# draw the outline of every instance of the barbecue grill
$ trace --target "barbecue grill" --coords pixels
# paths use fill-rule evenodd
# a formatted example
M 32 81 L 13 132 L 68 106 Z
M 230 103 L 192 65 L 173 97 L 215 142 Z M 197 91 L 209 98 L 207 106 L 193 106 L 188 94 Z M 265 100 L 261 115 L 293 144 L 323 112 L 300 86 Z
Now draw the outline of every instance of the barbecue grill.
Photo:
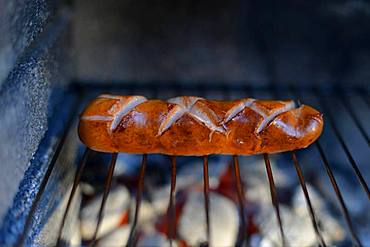
M 306 180 L 303 170 L 310 170 L 313 161 L 321 164 L 320 172 L 326 172 L 337 198 L 337 208 L 341 210 L 344 223 L 348 232 L 348 237 L 354 245 L 362 245 L 357 232 L 361 227 L 350 215 L 346 201 L 336 180 L 333 170 L 336 168 L 331 161 L 336 156 L 343 155 L 343 162 L 351 172 L 347 174 L 357 178 L 358 185 L 362 187 L 364 200 L 368 200 L 370 195 L 366 181 L 367 171 L 362 159 L 368 157 L 369 138 L 363 116 L 370 113 L 368 94 L 364 89 L 358 88 L 349 89 L 337 88 L 326 88 L 274 87 L 247 87 L 241 85 L 218 84 L 208 88 L 201 88 L 205 84 L 193 85 L 182 84 L 178 85 L 158 84 L 154 87 L 150 85 L 137 86 L 133 83 L 124 86 L 110 85 L 80 84 L 76 83 L 69 92 L 71 100 L 79 98 L 78 103 L 73 104 L 75 109 L 81 109 L 86 102 L 100 92 L 105 91 L 126 94 L 139 94 L 148 97 L 156 97 L 160 96 L 159 92 L 166 92 L 166 96 L 171 95 L 191 93 L 200 96 L 215 96 L 221 99 L 228 99 L 246 95 L 261 98 L 269 97 L 292 98 L 300 102 L 315 106 L 322 111 L 327 122 L 323 136 L 313 145 L 307 149 L 287 153 L 291 159 L 290 165 L 295 168 L 297 177 L 305 196 L 313 227 L 317 236 L 317 240 L 320 245 L 327 246 L 320 232 L 320 227 L 306 187 Z M 64 159 L 63 155 L 64 149 L 75 148 L 79 146 L 70 142 L 77 142 L 76 133 L 77 111 L 72 111 L 68 117 L 70 122 L 59 142 L 25 221 L 24 227 L 17 239 L 17 244 L 31 243 L 35 224 L 35 215 L 48 197 L 48 191 L 54 175 Z M 67 193 L 68 201 L 64 206 L 62 219 L 58 218 L 57 227 L 52 229 L 57 234 L 53 240 L 59 245 L 63 244 L 64 231 L 69 228 L 69 213 L 73 206 L 73 200 L 83 172 L 90 167 L 85 165 L 90 158 L 93 151 L 86 149 L 77 163 L 72 189 Z M 247 241 L 245 215 L 244 204 L 243 179 L 240 175 L 238 157 L 234 155 L 233 160 L 237 193 L 239 202 L 240 218 L 240 231 L 237 244 L 241 245 Z M 135 242 L 136 224 L 145 181 L 145 175 L 147 155 L 143 155 L 140 171 L 140 178 L 137 186 L 135 211 L 130 215 L 131 227 L 131 234 L 127 245 L 132 246 Z M 264 154 L 267 175 L 271 193 L 271 201 L 274 206 L 280 229 L 282 245 L 286 245 L 284 234 L 284 223 L 280 217 L 279 204 L 276 187 L 274 183 L 274 175 L 270 165 L 269 155 Z M 104 183 L 104 194 L 96 230 L 103 215 L 104 204 L 109 194 L 117 154 L 112 154 L 110 163 Z M 167 174 L 171 177 L 171 192 L 168 197 L 170 210 L 175 210 L 174 203 L 176 180 L 176 157 L 172 157 L 172 162 L 167 162 L 172 171 Z M 339 116 L 329 111 L 341 100 L 343 109 L 339 114 L 345 114 L 351 120 L 350 125 L 346 124 L 346 129 L 342 130 L 335 118 Z M 208 198 L 209 189 L 208 172 L 208 158 L 203 156 L 204 168 L 204 196 Z M 349 140 L 344 138 L 348 135 L 356 135 L 360 138 L 360 146 L 353 146 Z M 356 157 L 353 148 L 358 148 L 367 154 L 363 157 Z M 175 217 L 171 217 L 169 223 L 170 230 L 175 227 Z M 337 145 L 336 154 L 330 150 L 330 145 Z M 209 218 L 206 219 L 207 234 L 209 238 Z M 175 231 L 170 231 L 169 238 L 175 238 Z M 351 104 L 343 104 L 343 95 Z M 205 209 L 208 213 L 209 204 L 206 198 Z M 307 157 L 315 157 L 314 161 Z M 170 213 L 175 216 L 175 211 Z
M 365 77 L 350 77 L 360 65 L 354 61 L 346 63 L 355 49 L 347 44 L 346 37 L 335 31 L 328 35 L 330 41 L 334 36 L 333 47 L 346 50 L 343 55 L 334 58 L 342 62 L 330 62 L 334 82 L 326 81 L 327 76 L 312 75 L 300 67 L 289 75 L 286 62 L 296 53 L 287 52 L 286 47 L 276 49 L 269 41 L 271 37 L 290 47 L 291 43 L 299 43 L 308 36 L 305 31 L 299 31 L 293 23 L 290 31 L 301 35 L 296 42 L 293 37 L 283 38 L 285 31 L 275 33 L 269 28 L 269 23 L 279 19 L 299 18 L 294 12 L 301 7 L 291 3 L 283 3 L 281 8 L 288 7 L 291 17 L 260 17 L 257 13 L 271 14 L 265 5 L 253 2 L 239 3 L 242 9 L 236 21 L 241 26 L 247 26 L 251 33 L 241 35 L 239 42 L 254 42 L 253 52 L 257 53 L 265 69 L 262 78 L 255 74 L 250 77 L 237 69 L 215 81 L 222 72 L 213 73 L 204 81 L 201 73 L 191 66 L 189 77 L 184 76 L 184 71 L 175 66 L 176 76 L 167 80 L 162 78 L 169 65 L 165 63 L 158 74 L 148 71 L 155 78 L 145 75 L 139 76 L 128 69 L 122 75 L 119 67 L 126 64 L 117 58 L 117 53 L 123 55 L 127 50 L 115 47 L 110 53 L 117 63 L 116 67 L 106 66 L 103 73 L 96 72 L 101 65 L 83 52 L 96 49 L 94 41 L 104 42 L 104 38 L 87 36 L 76 41 L 74 47 L 82 64 L 73 79 L 52 59 L 64 57 L 70 50 L 67 43 L 70 33 L 71 10 L 76 7 L 74 39 L 84 32 L 85 19 L 90 20 L 95 28 L 92 16 L 84 15 L 90 11 L 99 9 L 99 4 L 94 1 L 90 5 L 76 2 L 74 7 L 69 2 L 57 3 L 37 11 L 49 11 L 39 24 L 45 26 L 45 31 L 37 29 L 41 33 L 40 38 L 29 38 L 29 44 L 18 49 L 19 59 L 12 58 L 17 65 L 3 88 L 0 80 L 0 96 L 6 99 L 1 105 L 6 105 L 16 97 L 7 95 L 13 90 L 12 85 L 22 84 L 22 80 L 27 81 L 27 76 L 18 78 L 16 73 L 24 73 L 22 64 L 30 64 L 39 57 L 52 60 L 41 71 L 31 72 L 46 80 L 62 80 L 67 77 L 68 85 L 52 85 L 53 91 L 45 99 L 43 93 L 35 94 L 31 101 L 51 101 L 48 109 L 43 109 L 48 115 L 47 130 L 34 153 L 21 181 L 13 202 L 0 223 L 0 244 L 13 246 L 71 246 L 73 234 L 79 226 L 78 220 L 81 208 L 86 202 L 80 189 L 88 176 L 97 177 L 93 185 L 100 188 L 102 197 L 93 237 L 81 244 L 88 246 L 98 245 L 100 240 L 98 233 L 105 215 L 104 210 L 113 185 L 117 180 L 114 175 L 120 154 L 105 154 L 93 151 L 83 146 L 77 136 L 78 116 L 87 103 L 101 93 L 112 93 L 126 95 L 142 95 L 148 98 L 165 99 L 181 95 L 189 95 L 225 100 L 249 97 L 260 99 L 294 99 L 297 104 L 308 104 L 323 113 L 325 122 L 323 134 L 316 142 L 306 149 L 278 154 L 261 154 L 256 156 L 262 158 L 271 202 L 279 233 L 279 242 L 274 244 L 285 246 L 289 245 L 289 226 L 284 220 L 283 204 L 292 203 L 281 197 L 284 192 L 276 184 L 276 172 L 271 160 L 279 160 L 279 166 L 290 171 L 289 175 L 300 187 L 318 246 L 330 246 L 324 237 L 322 223 L 308 184 L 314 185 L 320 192 L 335 218 L 345 230 L 345 237 L 335 244 L 341 246 L 369 246 L 370 219 L 368 215 L 370 196 L 368 184 L 370 173 L 368 162 L 370 155 L 370 89 Z M 139 217 L 143 201 L 151 197 L 152 191 L 147 188 L 149 168 L 162 172 L 163 179 L 169 182 L 170 190 L 166 198 L 167 208 L 164 217 L 167 230 L 165 234 L 172 246 L 180 239 L 177 215 L 178 190 L 176 180 L 179 170 L 187 164 L 180 164 L 183 157 L 167 157 L 162 165 L 151 163 L 151 154 L 142 154 L 140 165 L 127 162 L 133 167 L 134 173 L 119 178 L 119 183 L 129 185 L 133 201 L 127 216 L 130 229 L 127 242 L 121 245 L 137 246 L 141 236 Z M 241 156 L 224 156 L 230 163 L 239 223 L 235 246 L 256 246 L 252 230 L 255 223 L 250 221 L 255 215 L 248 205 L 248 185 L 241 171 L 246 165 Z M 209 246 L 212 236 L 212 201 L 209 196 L 212 191 L 209 178 L 214 160 L 211 156 L 188 158 L 203 163 L 204 227 L 207 240 L 199 245 Z M 340 14 L 340 8 L 359 8 L 351 6 L 321 5 L 330 10 L 323 18 L 331 19 Z M 348 31 L 358 46 L 365 50 L 367 37 L 357 40 L 360 30 Z M 223 4 L 210 8 L 209 13 L 221 13 L 224 6 L 229 12 L 233 5 Z M 215 67 L 221 67 L 226 71 L 233 69 L 237 63 L 225 64 L 215 61 Z M 101 12 L 116 15 L 113 4 L 108 2 Z M 355 190 L 357 199 L 365 207 L 356 212 L 353 204 L 358 203 L 350 196 Z M 114 28 L 121 25 L 118 20 L 103 19 L 96 22 L 100 25 L 108 20 Z M 176 14 L 182 13 L 182 9 L 165 2 L 165 5 Z M 359 20 L 367 19 L 366 12 L 361 12 L 367 5 L 363 3 Z M 214 47 L 229 46 L 229 41 L 223 40 Z M 313 6 L 305 6 L 309 17 L 314 10 Z M 327 50 L 328 43 L 319 47 L 319 53 Z M 160 27 L 173 32 L 173 24 Z M 44 92 L 44 84 L 31 90 Z M 220 21 L 213 28 L 226 29 Z M 114 40 L 108 31 L 100 35 Z M 82 41 L 91 39 L 93 44 L 86 44 L 86 50 Z M 125 10 L 128 19 L 138 20 Z M 232 52 L 222 50 L 220 57 Z M 144 62 L 139 59 L 131 61 L 135 64 Z M 56 69 L 58 76 L 49 78 Z M 129 5 L 124 4 L 117 9 L 122 10 Z M 143 11 L 142 2 L 136 11 Z M 302 83 L 292 82 L 303 77 Z M 209 9 L 206 5 L 201 5 L 200 9 Z M 129 50 L 138 48 L 128 44 Z M 61 32 L 63 37 L 55 44 Z M 159 53 L 149 53 L 153 58 Z M 347 77 L 350 83 L 342 83 Z M 279 65 L 279 56 L 284 57 Z M 267 32 L 261 33 L 260 26 Z M 205 13 L 212 20 L 213 15 Z M 304 47 L 304 54 L 310 51 Z M 171 57 L 167 53 L 163 59 Z M 304 67 L 306 60 L 299 65 Z M 155 42 L 157 38 L 149 35 Z M 199 51 L 197 46 L 193 55 Z M 330 50 L 324 57 L 329 57 Z M 18 116 L 23 112 L 18 109 Z M 108 73 L 109 80 L 104 79 Z M 31 130 L 38 129 L 32 125 Z M 248 52 L 241 55 L 249 56 Z M 302 77 L 296 76 L 302 72 Z

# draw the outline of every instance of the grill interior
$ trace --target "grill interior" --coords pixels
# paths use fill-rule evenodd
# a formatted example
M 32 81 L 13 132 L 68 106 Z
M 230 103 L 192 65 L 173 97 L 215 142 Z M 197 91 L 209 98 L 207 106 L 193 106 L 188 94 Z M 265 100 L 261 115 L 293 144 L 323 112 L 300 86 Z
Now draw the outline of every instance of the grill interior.
M 369 158 L 370 134 L 370 93 L 364 88 L 313 87 L 283 86 L 254 87 L 243 84 L 234 84 L 218 83 L 210 85 L 202 83 L 196 84 L 177 83 L 119 84 L 85 84 L 74 83 L 69 92 L 70 98 L 77 99 L 73 107 L 76 111 L 70 114 L 70 122 L 56 149 L 54 156 L 47 170 L 26 220 L 23 232 L 17 240 L 18 246 L 33 242 L 32 236 L 35 214 L 41 206 L 40 202 L 47 196 L 48 186 L 54 183 L 55 177 L 59 166 L 63 165 L 65 152 L 84 153 L 76 158 L 75 164 L 68 164 L 72 169 L 76 169 L 71 190 L 66 196 L 67 202 L 62 208 L 62 217 L 58 218 L 52 241 L 59 246 L 66 245 L 66 232 L 71 226 L 71 212 L 74 208 L 73 200 L 76 196 L 80 182 L 84 173 L 90 169 L 89 163 L 98 156 L 104 155 L 84 148 L 79 142 L 77 136 L 76 124 L 78 120 L 78 113 L 88 101 L 102 92 L 143 95 L 149 98 L 159 98 L 164 99 L 179 95 L 191 95 L 200 96 L 212 99 L 232 99 L 245 97 L 282 99 L 289 98 L 295 99 L 299 104 L 304 103 L 312 106 L 318 109 L 324 114 L 325 124 L 324 132 L 318 141 L 306 149 L 275 155 L 262 154 L 264 161 L 271 196 L 271 200 L 280 231 L 280 245 L 287 246 L 286 227 L 281 212 L 281 202 L 278 189 L 275 185 L 274 172 L 270 163 L 271 156 L 283 157 L 286 161 L 286 166 L 295 171 L 295 175 L 290 179 L 298 181 L 304 195 L 306 205 L 317 240 L 318 245 L 323 246 L 329 245 L 324 240 L 313 203 L 306 185 L 307 181 L 313 184 L 318 180 L 327 179 L 333 193 L 335 200 L 329 202 L 333 212 L 341 213 L 338 218 L 346 230 L 346 236 L 341 244 L 351 243 L 357 246 L 365 245 L 370 242 L 360 232 L 365 231 L 369 224 L 368 216 L 361 218 L 352 214 L 351 203 L 343 191 L 350 189 L 342 187 L 337 175 L 344 174 L 348 177 L 351 184 L 356 190 L 361 190 L 361 195 L 368 210 L 370 195 L 367 183 L 370 173 L 368 162 Z M 249 245 L 251 240 L 247 230 L 249 226 L 246 220 L 250 213 L 246 208 L 245 190 L 243 178 L 240 172 L 240 167 L 244 165 L 237 156 L 229 157 L 232 165 L 240 223 L 236 246 Z M 136 205 L 135 210 L 129 213 L 129 220 L 131 227 L 127 245 L 136 246 L 138 238 L 138 216 L 145 189 L 148 155 L 143 155 L 141 164 L 138 169 L 138 184 L 134 186 Z M 170 157 L 168 164 L 169 169 L 166 175 L 170 179 L 171 189 L 168 199 L 168 236 L 170 240 L 177 238 L 176 223 L 176 161 L 182 158 Z M 117 154 L 112 154 L 104 181 L 95 181 L 103 185 L 103 197 L 93 238 L 85 245 L 95 245 L 97 241 L 97 233 L 103 216 L 104 207 L 109 194 L 117 158 Z M 203 174 L 204 180 L 203 191 L 205 199 L 204 208 L 206 215 L 206 220 L 204 224 L 206 228 L 207 242 L 203 245 L 208 245 L 210 234 L 210 220 L 209 209 L 212 205 L 209 199 L 209 169 L 212 169 L 212 161 L 207 156 L 195 158 L 203 160 Z

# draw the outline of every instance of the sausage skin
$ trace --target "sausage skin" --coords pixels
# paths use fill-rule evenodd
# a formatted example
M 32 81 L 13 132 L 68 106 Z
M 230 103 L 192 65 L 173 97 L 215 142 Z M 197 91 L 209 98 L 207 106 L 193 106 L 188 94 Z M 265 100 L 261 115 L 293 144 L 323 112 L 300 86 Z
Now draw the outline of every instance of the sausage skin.
M 248 155 L 263 153 L 275 153 L 305 148 L 316 140 L 321 134 L 323 127 L 323 118 L 321 113 L 309 106 L 303 105 L 297 108 L 293 101 L 283 101 L 259 100 L 248 98 L 230 101 L 219 101 L 190 96 L 183 96 L 170 99 L 166 101 L 158 100 L 149 100 L 142 96 L 121 96 L 104 94 L 99 96 L 88 105 L 80 116 L 78 132 L 81 141 L 88 147 L 96 151 L 112 153 L 157 153 L 171 155 L 196 156 L 215 154 Z

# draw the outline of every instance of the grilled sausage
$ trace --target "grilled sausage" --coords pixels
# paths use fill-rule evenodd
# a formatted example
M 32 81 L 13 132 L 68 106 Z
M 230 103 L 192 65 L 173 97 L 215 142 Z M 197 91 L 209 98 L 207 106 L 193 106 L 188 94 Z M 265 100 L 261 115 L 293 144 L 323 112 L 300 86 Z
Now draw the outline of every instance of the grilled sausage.
M 309 106 L 302 105 L 296 109 L 294 101 L 283 101 L 257 100 L 249 98 L 231 101 L 217 101 L 191 96 L 185 96 L 173 98 L 166 101 L 156 100 L 148 100 L 142 96 L 127 96 L 101 95 L 89 104 L 81 115 L 79 125 L 79 136 L 82 142 L 90 148 L 97 151 L 113 153 L 117 152 L 134 153 L 158 153 L 172 155 L 187 155 L 198 156 L 212 154 L 233 154 L 246 155 L 262 153 L 274 153 L 304 148 L 311 144 L 320 136 L 323 126 L 322 114 Z

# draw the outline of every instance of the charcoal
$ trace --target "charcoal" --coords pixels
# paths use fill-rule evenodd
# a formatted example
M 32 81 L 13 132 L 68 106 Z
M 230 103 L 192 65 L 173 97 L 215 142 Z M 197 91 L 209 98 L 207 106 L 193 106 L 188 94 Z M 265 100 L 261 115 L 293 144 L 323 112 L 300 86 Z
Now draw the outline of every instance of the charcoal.
M 99 230 L 97 236 L 98 238 L 104 235 L 118 227 L 124 215 L 127 211 L 129 206 L 129 201 L 130 195 L 128 190 L 123 186 L 117 186 L 119 187 L 112 188 L 107 199 L 103 213 L 104 215 L 101 222 Z M 97 226 L 98 214 L 101 204 L 102 198 L 102 194 L 101 196 L 96 197 L 90 202 L 82 208 L 81 213 L 81 231 L 83 239 L 91 239 Z
M 99 240 L 97 246 L 102 247 L 108 247 L 106 246 L 114 247 L 118 247 L 122 246 L 122 247 L 126 246 L 127 241 L 129 237 L 130 231 L 131 226 L 129 225 L 124 225 L 126 226 L 122 226 L 116 229 L 112 232 L 100 239 Z
M 247 157 L 243 156 L 239 158 L 239 163 L 242 181 L 245 183 L 246 187 L 245 191 L 247 199 L 252 202 L 261 203 L 271 203 L 271 195 L 266 171 L 265 164 L 263 157 Z M 271 167 L 273 171 L 274 180 L 276 187 L 284 188 L 288 188 L 288 189 L 292 187 L 291 178 L 285 173 L 277 167 L 275 160 L 270 158 Z
M 296 214 L 301 216 L 305 216 L 307 212 L 307 203 L 303 191 L 300 186 L 298 187 L 297 187 L 294 193 L 292 202 L 293 206 L 293 208 Z M 315 211 L 322 211 L 326 210 L 326 206 L 324 200 L 315 188 L 311 185 L 307 183 L 306 186 L 309 195 L 310 201 Z
M 280 204 L 280 212 L 287 242 L 292 246 L 308 246 L 317 245 L 317 240 L 307 206 L 303 192 L 301 188 L 297 187 L 293 196 L 292 203 L 292 208 L 282 204 Z M 311 201 L 315 211 L 317 223 L 320 231 L 324 239 L 327 244 L 332 244 L 343 240 L 345 232 L 336 219 L 331 214 L 328 210 L 324 200 L 316 190 L 308 183 L 307 188 L 309 192 Z M 264 204 L 261 208 L 256 218 L 256 221 L 264 238 L 261 241 L 260 246 L 266 246 L 281 245 L 281 241 L 280 230 L 276 218 L 276 214 L 272 205 Z
M 317 223 L 324 239 L 326 243 L 330 244 L 336 242 L 338 242 L 344 239 L 344 230 L 336 219 L 332 215 L 328 209 L 324 199 L 320 195 L 310 184 L 307 184 L 307 189 L 309 193 L 310 198 L 316 217 Z M 309 223 L 310 217 L 308 210 L 307 204 L 302 190 L 300 187 L 297 187 L 294 194 L 293 199 L 293 209 L 295 213 L 298 217 L 303 218 L 305 222 Z
M 203 184 L 203 163 L 202 159 L 198 159 L 184 165 L 183 169 L 179 170 L 177 177 L 179 179 L 178 183 L 178 188 L 182 188 L 190 185 L 199 184 Z M 224 173 L 228 166 L 227 160 L 222 159 L 220 160 L 209 160 L 209 180 L 210 188 L 216 188 L 219 183 L 219 177 Z
M 258 184 L 262 181 L 267 183 L 267 176 L 265 164 L 264 160 L 262 156 L 253 156 L 255 157 L 247 156 L 239 156 L 239 163 L 241 172 L 245 178 L 245 182 L 249 185 L 253 186 L 254 184 Z M 291 177 L 288 176 L 285 171 L 278 167 L 275 159 L 270 156 L 270 164 L 273 172 L 275 185 L 278 187 L 292 187 L 294 183 L 292 181 Z
M 138 224 L 140 225 L 147 224 L 151 225 L 153 224 L 155 220 L 157 215 L 153 206 L 146 200 L 142 200 L 140 206 L 140 210 L 138 216 Z M 134 211 L 136 207 L 136 203 L 135 199 L 131 200 L 133 201 L 130 206 L 131 212 L 135 212 Z M 167 199 L 167 204 L 168 202 L 168 197 Z
M 70 246 L 81 246 L 82 239 L 80 229 L 79 230 L 80 222 L 78 221 L 76 221 L 75 224 L 76 227 L 73 230 L 71 234 L 71 238 L 69 242 Z
M 95 193 L 96 192 L 94 186 L 91 185 L 91 184 L 84 182 L 80 182 L 80 188 L 83 195 L 89 196 L 93 196 Z
M 201 159 L 188 163 L 184 164 L 182 168 L 177 172 L 176 179 L 176 185 L 177 191 L 188 188 L 195 187 L 199 187 L 203 186 L 203 164 Z M 219 184 L 219 178 L 225 171 L 228 167 L 228 163 L 227 160 L 221 159 L 222 160 L 209 161 L 209 178 L 210 188 L 216 188 Z M 167 208 L 170 191 L 170 183 L 167 183 L 154 191 L 153 201 L 153 205 L 158 213 L 164 212 Z
M 316 237 L 312 229 L 312 224 L 304 218 L 300 218 L 295 215 L 289 208 L 283 205 L 280 205 L 280 214 L 282 219 L 285 236 L 287 241 L 290 246 L 310 246 L 316 244 Z M 256 221 L 263 236 L 263 238 L 261 242 L 261 246 L 267 246 L 272 245 L 281 246 L 282 242 L 279 228 L 274 209 L 273 209 L 272 205 L 264 205 L 259 213 L 256 218 Z
M 168 239 L 162 234 L 155 232 L 147 234 L 146 234 L 141 238 L 139 240 L 137 246 L 140 247 L 157 246 L 166 247 L 170 247 L 170 243 Z M 173 247 L 177 247 L 176 241 L 173 241 Z
M 211 239 L 210 246 L 230 246 L 234 245 L 237 237 L 239 222 L 239 217 L 237 208 L 233 202 L 223 196 L 210 192 L 210 237 Z M 181 216 L 178 228 L 180 236 L 190 245 L 194 246 L 206 241 L 206 219 L 204 207 L 204 197 L 203 193 L 194 191 L 189 194 Z

